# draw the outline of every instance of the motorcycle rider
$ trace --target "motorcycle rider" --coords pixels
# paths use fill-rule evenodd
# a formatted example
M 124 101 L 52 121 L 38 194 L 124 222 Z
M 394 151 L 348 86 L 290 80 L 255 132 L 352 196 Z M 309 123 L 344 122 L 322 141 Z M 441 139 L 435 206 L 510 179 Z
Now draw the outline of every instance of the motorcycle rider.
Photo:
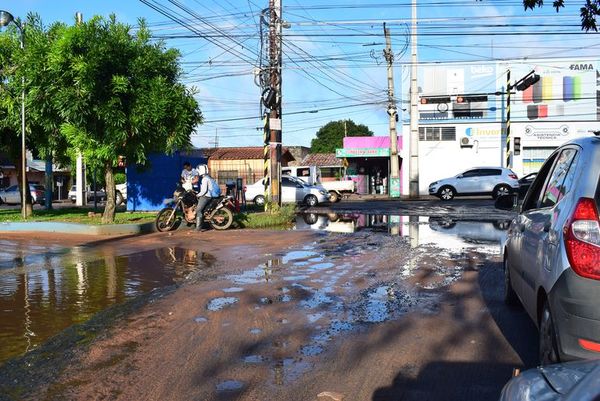
M 200 232 L 202 226 L 204 210 L 209 203 L 211 202 L 212 198 L 216 198 L 220 196 L 220 188 L 218 184 L 209 174 L 207 165 L 203 164 L 197 166 L 196 170 L 198 173 L 201 180 L 201 183 L 199 191 L 197 195 L 198 201 L 196 211 L 196 230 Z

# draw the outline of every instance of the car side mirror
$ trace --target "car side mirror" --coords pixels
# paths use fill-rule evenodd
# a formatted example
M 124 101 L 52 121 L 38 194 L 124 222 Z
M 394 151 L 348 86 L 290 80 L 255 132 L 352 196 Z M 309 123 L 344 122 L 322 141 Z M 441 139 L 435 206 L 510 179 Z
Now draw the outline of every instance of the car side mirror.
M 514 209 L 516 206 L 517 202 L 517 198 L 514 193 L 510 195 L 503 195 L 498 197 L 495 202 L 495 208 L 501 210 L 506 210 L 510 211 Z
M 301 189 L 304 187 L 300 184 L 296 184 L 296 187 Z
M 463 175 L 461 174 L 456 177 L 458 179 L 462 179 L 463 177 Z

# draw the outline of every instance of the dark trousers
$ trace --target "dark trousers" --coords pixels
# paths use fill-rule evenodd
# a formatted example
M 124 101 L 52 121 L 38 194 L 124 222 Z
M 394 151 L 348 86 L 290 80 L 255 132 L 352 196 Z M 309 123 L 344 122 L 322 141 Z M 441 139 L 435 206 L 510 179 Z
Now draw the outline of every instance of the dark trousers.
M 203 218 L 203 214 L 204 210 L 206 207 L 210 202 L 212 198 L 202 196 L 198 198 L 198 202 L 196 210 L 197 210 L 196 225 L 196 229 L 199 230 L 201 229 Z

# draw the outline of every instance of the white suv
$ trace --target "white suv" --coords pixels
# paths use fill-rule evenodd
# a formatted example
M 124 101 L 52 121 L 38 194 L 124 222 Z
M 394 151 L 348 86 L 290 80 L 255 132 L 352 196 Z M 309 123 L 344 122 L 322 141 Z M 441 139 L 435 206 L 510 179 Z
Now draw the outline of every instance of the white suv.
M 476 167 L 468 170 L 454 177 L 442 179 L 434 182 L 429 185 L 429 194 L 436 196 L 443 200 L 451 200 L 456 196 L 467 195 L 465 196 L 478 195 L 490 195 L 495 199 L 500 196 L 510 194 L 518 191 L 519 187 L 518 177 L 512 170 L 500 167 Z

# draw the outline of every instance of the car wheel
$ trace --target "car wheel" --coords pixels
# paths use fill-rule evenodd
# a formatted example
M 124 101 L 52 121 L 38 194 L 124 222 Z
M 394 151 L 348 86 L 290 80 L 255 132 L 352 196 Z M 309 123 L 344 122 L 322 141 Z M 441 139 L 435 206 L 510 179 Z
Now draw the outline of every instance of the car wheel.
M 314 213 L 306 213 L 308 214 L 304 214 L 303 217 L 304 222 L 308 225 L 312 225 L 318 222 L 318 215 Z
M 440 199 L 447 201 L 448 200 L 452 200 L 455 196 L 455 189 L 449 186 L 443 186 L 439 191 L 439 195 Z
M 264 206 L 265 204 L 265 199 L 263 195 L 259 195 L 254 198 L 254 203 L 259 206 Z
M 560 362 L 557 344 L 557 338 L 552 316 L 547 300 L 544 304 L 542 314 L 540 318 L 539 333 L 539 359 L 541 365 L 547 365 Z
M 335 203 L 339 201 L 339 195 L 338 193 L 334 191 L 330 191 L 329 194 L 329 200 L 331 203 Z
M 512 191 L 511 192 L 511 188 L 508 185 L 502 184 L 496 187 L 493 192 L 492 196 L 495 200 L 496 199 L 501 196 L 503 196 L 510 195 Z
M 318 204 L 318 200 L 316 196 L 312 195 L 307 195 L 304 200 L 305 202 L 308 206 L 313 207 L 317 205 Z
M 519 300 L 517 295 L 512 286 L 509 267 L 508 266 L 508 256 L 505 256 L 503 265 L 504 275 L 504 296 L 503 296 L 505 304 L 513 307 L 519 305 Z
M 124 198 L 123 198 L 122 194 L 118 191 L 116 193 L 116 201 L 115 201 L 117 206 L 123 203 Z

